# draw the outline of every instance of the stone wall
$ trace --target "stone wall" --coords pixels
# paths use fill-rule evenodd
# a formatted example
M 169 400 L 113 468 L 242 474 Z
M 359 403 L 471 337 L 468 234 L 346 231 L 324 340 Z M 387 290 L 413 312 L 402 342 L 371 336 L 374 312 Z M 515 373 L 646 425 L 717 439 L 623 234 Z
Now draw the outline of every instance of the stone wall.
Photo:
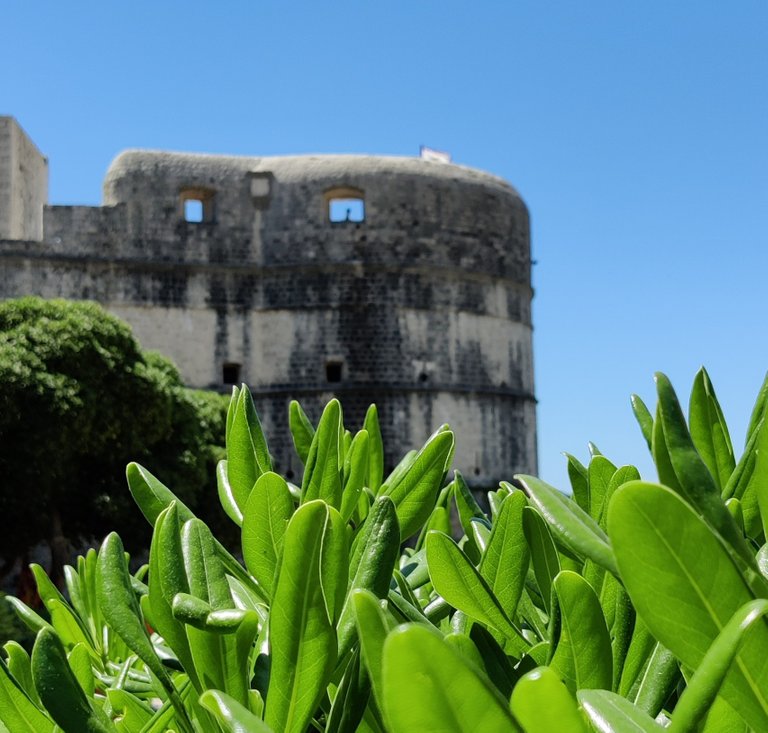
M 48 171 L 47 162 L 14 119 L 6 116 L 0 116 L 0 238 L 41 240 L 43 236 L 43 206 L 47 201 Z
M 536 471 L 535 416 L 532 346 L 529 232 L 527 209 L 516 192 L 501 179 L 467 168 L 412 159 L 336 156 L 242 158 L 129 151 L 118 156 L 106 176 L 103 207 L 45 207 L 45 243 L 11 238 L 0 241 L 0 297 L 28 294 L 96 300 L 130 323 L 143 346 L 160 350 L 176 361 L 187 384 L 223 390 L 233 375 L 251 385 L 279 468 L 296 474 L 299 470 L 288 436 L 287 409 L 290 398 L 299 399 L 314 420 L 332 394 L 341 399 L 349 429 L 358 429 L 370 401 L 379 405 L 389 466 L 447 421 L 459 435 L 455 465 L 476 485 L 490 485 L 519 471 Z M 364 202 L 364 221 L 330 221 L 328 202 L 336 196 L 355 196 Z M 186 200 L 200 202 L 200 221 L 185 220 Z

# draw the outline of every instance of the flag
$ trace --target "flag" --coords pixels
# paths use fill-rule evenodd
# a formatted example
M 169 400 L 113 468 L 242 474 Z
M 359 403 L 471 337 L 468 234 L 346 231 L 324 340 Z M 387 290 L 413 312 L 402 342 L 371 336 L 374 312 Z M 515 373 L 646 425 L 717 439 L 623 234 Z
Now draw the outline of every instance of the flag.
M 429 161 L 443 163 L 451 163 L 451 157 L 449 153 L 433 149 L 423 145 L 420 145 L 420 158 Z

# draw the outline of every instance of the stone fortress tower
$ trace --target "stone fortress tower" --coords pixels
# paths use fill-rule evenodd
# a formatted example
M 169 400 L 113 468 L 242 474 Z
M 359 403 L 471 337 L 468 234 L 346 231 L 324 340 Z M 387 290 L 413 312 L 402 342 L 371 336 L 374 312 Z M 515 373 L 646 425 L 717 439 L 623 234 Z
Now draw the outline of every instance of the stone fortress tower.
M 50 206 L 47 202 L 47 162 L 12 118 L 0 116 L 0 298 L 34 295 L 95 300 L 129 323 L 144 348 L 158 349 L 176 362 L 187 385 L 220 390 L 244 380 L 251 388 L 279 469 L 291 476 L 301 471 L 291 446 L 287 423 L 288 401 L 297 398 L 314 421 L 330 396 L 340 397 L 348 426 L 359 426 L 370 401 L 379 407 L 388 468 L 445 421 L 458 433 L 455 465 L 475 486 L 491 486 L 515 473 L 536 471 L 535 403 L 532 359 L 531 272 L 528 213 L 524 202 L 508 183 L 489 174 L 461 166 L 412 158 L 342 155 L 239 157 L 147 151 L 124 151 L 112 162 L 105 179 L 103 206 Z

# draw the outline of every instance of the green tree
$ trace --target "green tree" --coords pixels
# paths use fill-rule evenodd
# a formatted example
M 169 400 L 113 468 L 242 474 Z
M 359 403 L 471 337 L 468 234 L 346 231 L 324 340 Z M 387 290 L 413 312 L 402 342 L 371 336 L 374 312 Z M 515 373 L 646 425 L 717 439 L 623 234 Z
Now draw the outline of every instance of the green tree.
M 175 365 L 159 354 L 142 351 L 128 325 L 92 303 L 30 298 L 0 302 L 0 513 L 3 529 L 0 533 L 0 555 L 7 565 L 41 540 L 52 546 L 54 576 L 68 558 L 70 541 L 103 537 L 110 527 L 120 526 L 128 545 L 137 550 L 148 545 L 149 531 L 125 489 L 125 463 L 138 457 L 194 507 L 206 487 L 215 493 L 214 466 L 220 456 L 227 402 L 223 396 L 184 388 Z

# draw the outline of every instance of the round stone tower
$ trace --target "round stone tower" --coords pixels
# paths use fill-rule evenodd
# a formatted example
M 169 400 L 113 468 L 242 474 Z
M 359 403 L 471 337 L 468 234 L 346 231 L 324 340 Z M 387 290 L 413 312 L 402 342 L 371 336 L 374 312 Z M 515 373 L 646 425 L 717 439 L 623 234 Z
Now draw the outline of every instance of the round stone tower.
M 378 404 L 389 468 L 408 450 L 419 446 L 442 422 L 449 422 L 457 434 L 456 465 L 475 486 L 491 486 L 519 471 L 536 472 L 535 408 L 532 351 L 529 221 L 525 203 L 507 182 L 486 173 L 456 165 L 418 159 L 362 156 L 311 156 L 246 158 L 128 150 L 113 162 L 105 182 L 104 206 L 113 208 L 124 234 L 111 240 L 112 258 L 136 262 L 136 274 L 109 309 L 129 319 L 142 343 L 172 356 L 189 384 L 207 388 L 243 380 L 250 385 L 280 471 L 298 474 L 301 469 L 291 447 L 287 424 L 288 402 L 297 398 L 314 421 L 330 396 L 340 397 L 349 428 L 360 427 L 368 403 Z

